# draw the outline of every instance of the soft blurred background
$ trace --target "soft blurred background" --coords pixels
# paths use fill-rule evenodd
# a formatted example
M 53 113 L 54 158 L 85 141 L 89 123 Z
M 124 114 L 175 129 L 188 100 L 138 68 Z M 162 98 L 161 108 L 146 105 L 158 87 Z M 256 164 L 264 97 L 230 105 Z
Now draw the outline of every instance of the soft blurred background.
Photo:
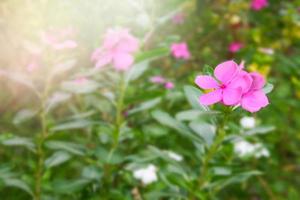
M 50 143 L 45 145 L 49 150 L 45 154 L 55 160 L 49 160 L 42 178 L 44 195 L 44 199 L 188 199 L 183 188 L 189 188 L 189 178 L 178 179 L 170 174 L 183 173 L 161 161 L 153 161 L 153 148 L 148 151 L 147 144 L 162 149 L 171 149 L 185 156 L 185 160 L 180 169 L 191 175 L 197 173 L 198 161 L 201 157 L 193 156 L 191 144 L 175 134 L 177 128 L 158 125 L 150 113 L 150 109 L 161 109 L 172 115 L 191 107 L 185 99 L 183 89 L 184 85 L 192 85 L 195 76 L 225 60 L 232 59 L 239 63 L 244 60 L 247 70 L 261 72 L 274 87 L 273 91 L 269 94 L 270 105 L 257 114 L 252 115 L 259 126 L 254 130 L 255 136 L 249 141 L 265 143 L 270 155 L 265 159 L 241 159 L 234 163 L 231 158 L 222 162 L 222 166 L 228 165 L 236 172 L 240 172 L 244 169 L 254 169 L 262 172 L 262 176 L 252 177 L 246 181 L 223 183 L 228 187 L 219 190 L 218 195 L 212 199 L 284 199 L 295 200 L 300 199 L 300 156 L 299 152 L 300 140 L 300 2 L 296 0 L 269 0 L 268 5 L 260 9 L 252 9 L 250 0 L 65 0 L 0 0 L 0 7 L 0 150 L 0 195 L 3 200 L 30 199 L 34 189 L 34 175 L 35 167 L 34 144 L 41 127 L 38 116 L 40 92 L 46 88 L 49 92 L 49 112 L 46 124 L 51 133 L 49 137 Z M 107 154 L 107 147 L 110 143 L 109 134 L 114 114 L 112 102 L 115 88 L 110 86 L 118 81 L 118 76 L 112 70 L 94 71 L 94 65 L 90 59 L 92 53 L 101 43 L 107 28 L 126 27 L 141 41 L 140 50 L 136 55 L 136 60 L 141 60 L 146 56 L 158 58 L 149 60 L 146 71 L 129 87 L 125 96 L 126 133 L 123 140 L 124 146 L 119 149 L 119 154 L 114 161 L 130 170 L 135 160 L 144 158 L 156 163 L 160 169 L 160 183 L 136 190 L 130 171 L 113 166 L 108 173 L 117 174 L 123 178 L 119 180 L 101 179 L 106 174 L 101 158 Z M 76 48 L 49 48 L 42 37 L 49 32 L 58 32 L 63 40 L 76 41 Z M 192 57 L 187 60 L 177 60 L 169 55 L 169 46 L 175 42 L 186 42 Z M 170 90 L 151 84 L 149 78 L 156 75 L 162 75 L 174 83 L 175 88 Z M 239 124 L 240 116 L 251 116 L 240 109 L 229 124 L 236 134 L 243 131 Z M 59 140 L 79 144 L 79 148 L 61 143 L 54 143 Z M 74 82 L 88 81 L 84 87 L 74 86 Z M 149 103 L 131 111 L 143 102 Z M 52 156 L 59 151 L 60 158 Z M 21 187 L 26 193 L 17 192 Z M 225 151 L 232 152 L 232 147 Z M 24 146 L 26 150 L 16 146 Z

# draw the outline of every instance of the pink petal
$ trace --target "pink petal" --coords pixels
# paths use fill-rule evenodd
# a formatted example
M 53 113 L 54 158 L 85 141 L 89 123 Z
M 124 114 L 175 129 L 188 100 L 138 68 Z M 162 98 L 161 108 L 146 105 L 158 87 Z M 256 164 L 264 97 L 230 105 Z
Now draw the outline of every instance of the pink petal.
M 215 75 L 217 79 L 223 83 L 227 83 L 234 78 L 238 71 L 238 66 L 235 62 L 231 60 L 232 61 L 226 61 L 220 64 L 216 67 L 214 71 L 214 75 Z
M 115 53 L 113 59 L 114 65 L 117 70 L 124 71 L 128 70 L 131 65 L 133 64 L 134 60 L 133 56 L 127 53 L 119 52 L 117 53 Z
M 166 82 L 164 86 L 165 86 L 166 89 L 173 89 L 174 87 L 174 83 L 172 82 Z
M 205 89 L 216 89 L 218 87 L 218 83 L 213 77 L 205 75 L 201 75 L 196 77 L 195 82 L 200 88 Z
M 102 67 L 106 65 L 112 61 L 112 54 L 107 52 L 105 52 L 100 55 L 99 56 L 96 60 L 96 66 L 94 67 L 98 68 Z
M 263 91 L 259 90 L 253 92 L 251 92 L 243 96 L 241 106 L 242 104 L 242 108 L 250 112 L 256 112 L 260 110 L 261 108 L 266 107 L 269 103 L 267 96 L 265 95 Z
M 216 103 L 220 101 L 221 101 L 222 97 L 222 91 L 220 89 L 216 89 L 218 90 L 215 90 L 209 93 L 201 95 L 199 99 L 199 102 L 204 105 L 211 105 Z
M 240 88 L 238 87 L 242 88 L 242 93 L 244 93 L 248 92 L 251 86 L 253 81 L 252 82 L 252 78 L 250 74 L 245 71 L 241 71 L 230 83 L 228 86 L 228 87 L 233 88 Z
M 128 34 L 128 35 L 125 36 L 127 37 L 121 38 L 123 39 L 119 41 L 117 48 L 119 51 L 131 53 L 137 51 L 139 46 L 138 41 L 137 39 L 132 36 Z
M 242 93 L 242 88 L 230 88 L 226 87 L 228 88 L 223 89 L 223 97 L 222 99 L 224 104 L 227 105 L 234 105 L 238 104 L 241 99 Z
M 251 77 L 252 77 L 253 81 L 251 88 L 253 90 L 258 90 L 262 88 L 263 88 L 264 84 L 265 86 L 265 81 L 264 77 L 260 74 L 255 72 L 251 72 L 253 73 L 250 73 Z

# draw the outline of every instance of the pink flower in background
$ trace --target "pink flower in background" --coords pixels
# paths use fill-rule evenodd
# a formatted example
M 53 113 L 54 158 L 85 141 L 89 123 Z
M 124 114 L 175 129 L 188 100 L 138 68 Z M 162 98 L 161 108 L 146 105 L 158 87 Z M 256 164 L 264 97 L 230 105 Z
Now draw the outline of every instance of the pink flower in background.
M 240 42 L 232 42 L 229 46 L 228 50 L 232 53 L 236 53 L 237 52 L 242 48 L 243 48 L 243 44 Z
M 28 64 L 26 67 L 26 70 L 29 72 L 35 71 L 38 67 L 39 69 L 39 62 L 38 64 L 37 60 L 33 59 L 35 60 L 33 60 L 29 63 Z
M 46 32 L 42 32 L 41 37 L 42 41 L 47 45 L 51 46 L 53 49 L 57 50 L 68 49 L 72 49 L 77 47 L 77 42 L 71 39 L 69 39 L 73 37 L 74 33 L 73 29 L 69 28 L 65 28 L 67 29 L 53 30 L 53 29 Z
M 94 51 L 90 59 L 96 64 L 96 68 L 102 67 L 110 63 L 112 63 L 116 70 L 123 71 L 127 71 L 134 61 L 134 57 L 132 54 L 137 51 L 139 46 L 138 41 L 135 37 L 130 34 L 128 29 L 123 29 L 115 30 L 109 29 L 106 34 L 102 46 Z
M 177 13 L 172 17 L 172 22 L 175 24 L 183 24 L 185 20 L 185 14 L 181 12 Z
M 166 82 L 165 78 L 161 76 L 154 76 L 150 78 L 150 82 L 160 84 L 162 84 Z
M 234 105 L 238 103 L 241 99 L 242 94 L 243 90 L 248 90 L 246 89 L 250 87 L 251 83 L 248 83 L 248 77 L 244 74 L 239 75 L 239 66 L 233 61 L 227 61 L 218 65 L 214 70 L 214 74 L 218 81 L 216 81 L 213 77 L 205 75 L 201 75 L 196 77 L 195 82 L 200 88 L 208 90 L 214 90 L 210 92 L 201 96 L 200 97 L 200 103 L 204 105 L 210 105 L 218 102 L 222 102 L 226 105 Z
M 73 81 L 77 84 L 83 84 L 87 82 L 89 80 L 85 77 L 79 77 L 77 78 Z
M 252 0 L 251 5 L 252 10 L 258 11 L 268 6 L 268 0 Z
M 180 43 L 173 43 L 171 46 L 171 52 L 174 57 L 180 59 L 185 59 L 185 60 L 190 58 L 190 52 L 189 52 L 187 44 L 184 42 Z
M 241 103 L 242 108 L 250 112 L 256 112 L 260 110 L 261 108 L 266 107 L 269 103 L 267 96 L 265 94 L 262 89 L 263 88 L 265 84 L 265 80 L 263 76 L 258 73 L 254 72 L 249 74 L 251 75 L 253 81 L 250 88 L 247 92 L 243 94 L 242 98 Z
M 165 88 L 169 90 L 174 88 L 174 83 L 169 81 L 167 82 L 166 82 L 164 86 L 165 86 Z

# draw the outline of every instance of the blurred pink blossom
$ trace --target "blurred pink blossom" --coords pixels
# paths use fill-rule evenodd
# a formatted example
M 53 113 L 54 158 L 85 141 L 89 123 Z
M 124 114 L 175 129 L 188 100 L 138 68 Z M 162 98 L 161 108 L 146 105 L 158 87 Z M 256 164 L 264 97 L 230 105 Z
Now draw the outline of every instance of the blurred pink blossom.
M 268 0 L 252 0 L 251 3 L 251 9 L 257 11 L 258 11 L 268 6 Z
M 175 24 L 183 24 L 185 20 L 185 14 L 181 12 L 177 13 L 172 17 L 172 22 Z
M 232 53 L 236 53 L 237 52 L 242 48 L 243 48 L 243 44 L 240 42 L 234 42 L 230 43 L 228 50 Z
M 121 29 L 115 30 L 109 29 L 106 34 L 103 42 L 101 47 L 96 49 L 91 56 L 91 60 L 96 63 L 96 68 L 102 67 L 110 63 L 112 63 L 115 69 L 120 71 L 124 71 L 128 70 L 131 65 L 132 65 L 134 61 L 134 57 L 132 54 L 137 51 L 139 46 L 138 41 L 135 37 L 130 34 L 128 29 Z
M 53 49 L 57 50 L 68 49 L 72 49 L 77 47 L 77 42 L 71 39 L 73 37 L 74 33 L 73 29 L 69 28 L 64 28 L 66 29 L 58 29 L 56 30 L 52 29 L 46 32 L 42 32 L 41 37 L 42 41 L 47 45 L 51 46 Z
M 73 81 L 77 84 L 83 84 L 87 82 L 89 80 L 85 77 L 79 77 L 77 78 Z
M 169 81 L 167 82 L 166 82 L 164 86 L 165 86 L 165 88 L 169 90 L 174 88 L 174 83 Z
M 187 44 L 184 42 L 180 43 L 173 43 L 171 46 L 171 52 L 174 57 L 180 59 L 184 59 L 186 60 L 190 58 L 190 52 L 189 52 Z
M 166 83 L 164 82 L 166 81 L 164 77 L 160 76 L 153 76 L 150 78 L 150 82 L 160 84 Z
M 26 68 L 28 72 L 31 72 L 35 70 L 39 67 L 39 64 L 36 59 L 33 59 L 32 61 L 27 64 Z

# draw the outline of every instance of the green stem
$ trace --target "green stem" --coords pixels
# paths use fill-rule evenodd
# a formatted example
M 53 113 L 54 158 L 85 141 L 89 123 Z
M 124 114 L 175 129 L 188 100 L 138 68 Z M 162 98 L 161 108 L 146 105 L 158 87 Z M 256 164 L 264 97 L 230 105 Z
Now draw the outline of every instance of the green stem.
M 121 131 L 121 127 L 123 122 L 123 115 L 124 99 L 126 88 L 127 88 L 126 85 L 124 77 L 124 74 L 121 74 L 121 78 L 120 81 L 118 98 L 116 106 L 116 110 L 115 125 L 113 136 L 114 139 L 113 144 L 108 156 L 108 161 L 110 160 L 119 143 L 119 139 Z
M 41 134 L 38 135 L 37 140 L 37 162 L 35 178 L 35 189 L 34 200 L 41 200 L 42 192 L 42 179 L 44 168 L 43 170 L 44 160 L 44 154 L 43 145 L 46 138 L 48 134 L 46 116 L 46 111 L 47 107 L 46 103 L 48 96 L 49 86 L 50 88 L 51 77 L 49 77 L 46 82 L 45 88 L 41 100 L 41 110 L 40 114 L 41 128 Z
M 224 117 L 218 129 L 216 137 L 213 143 L 209 148 L 205 156 L 204 155 L 203 163 L 201 168 L 199 177 L 198 182 L 199 188 L 202 189 L 205 184 L 209 179 L 208 175 L 209 163 L 213 158 L 217 152 L 224 139 L 226 135 L 226 131 L 224 129 L 225 125 L 227 121 L 229 112 L 227 110 L 224 114 Z

